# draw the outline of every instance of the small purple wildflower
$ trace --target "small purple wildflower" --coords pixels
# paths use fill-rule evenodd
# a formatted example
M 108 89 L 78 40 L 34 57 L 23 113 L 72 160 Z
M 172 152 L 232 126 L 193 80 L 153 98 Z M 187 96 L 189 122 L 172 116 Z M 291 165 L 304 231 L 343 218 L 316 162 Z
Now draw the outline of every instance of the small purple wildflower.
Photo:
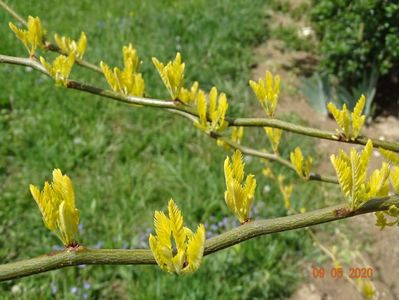
M 51 293 L 54 295 L 57 293 L 58 289 L 57 285 L 53 282 L 51 284 Z

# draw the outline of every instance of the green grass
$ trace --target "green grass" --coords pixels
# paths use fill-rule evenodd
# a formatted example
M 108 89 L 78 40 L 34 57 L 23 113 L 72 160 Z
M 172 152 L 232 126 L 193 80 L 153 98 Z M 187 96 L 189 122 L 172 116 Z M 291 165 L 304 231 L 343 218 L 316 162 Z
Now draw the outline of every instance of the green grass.
M 0 262 L 4 263 L 43 254 L 61 243 L 43 225 L 39 212 L 28 190 L 30 182 L 41 186 L 56 167 L 71 176 L 74 184 L 83 227 L 80 232 L 80 242 L 86 246 L 117 247 L 147 247 L 148 232 L 152 227 L 153 210 L 165 210 L 169 198 L 173 197 L 182 210 L 188 224 L 193 227 L 200 222 L 207 223 L 207 229 L 227 216 L 231 227 L 231 215 L 225 206 L 223 197 L 224 189 L 223 161 L 227 153 L 184 120 L 165 111 L 131 107 L 74 91 L 56 88 L 51 80 L 25 68 L 0 64 Z M 75 37 L 84 29 L 90 44 L 85 58 L 92 62 L 106 61 L 109 65 L 121 65 L 121 47 L 132 41 L 144 62 L 142 69 L 146 82 L 146 93 L 153 97 L 168 97 L 151 62 L 151 57 L 156 56 L 162 61 L 169 60 L 180 50 L 186 65 L 186 83 L 199 79 L 201 87 L 208 89 L 214 84 L 229 95 L 230 114 L 251 113 L 247 107 L 250 100 L 256 102 L 247 85 L 252 61 L 251 48 L 268 36 L 268 30 L 264 17 L 264 1 L 227 0 L 133 1 L 95 1 L 58 1 L 42 1 L 16 1 L 15 8 L 23 15 L 40 16 L 51 37 L 54 32 Z M 0 298 L 5 299 L 74 299 L 86 297 L 90 299 L 271 299 L 284 298 L 292 292 L 298 279 L 299 260 L 309 251 L 310 244 L 301 230 L 259 238 L 208 257 L 195 275 L 181 278 L 163 273 L 155 266 L 103 266 L 62 269 L 37 276 L 0 284 Z M 246 168 L 257 175 L 258 182 L 255 217 L 272 217 L 286 214 L 276 185 L 261 175 L 262 163 L 253 158 Z M 7 23 L 12 18 L 0 10 L 0 53 L 25 56 L 23 47 L 8 28 Z M 107 84 L 99 75 L 75 67 L 72 77 L 103 87 Z M 296 190 L 293 199 L 297 207 L 312 205 L 305 200 L 313 194 L 317 185 L 310 184 Z M 268 147 L 264 133 L 254 130 L 252 135 L 247 129 L 245 142 L 254 144 L 257 148 Z M 283 142 L 284 156 L 304 139 L 289 134 Z M 292 172 L 286 174 L 288 181 L 296 180 Z M 271 185 L 271 193 L 263 193 L 265 185 Z M 286 173 L 286 169 L 276 165 L 275 171 Z M 307 141 L 303 149 L 310 151 L 312 144 Z

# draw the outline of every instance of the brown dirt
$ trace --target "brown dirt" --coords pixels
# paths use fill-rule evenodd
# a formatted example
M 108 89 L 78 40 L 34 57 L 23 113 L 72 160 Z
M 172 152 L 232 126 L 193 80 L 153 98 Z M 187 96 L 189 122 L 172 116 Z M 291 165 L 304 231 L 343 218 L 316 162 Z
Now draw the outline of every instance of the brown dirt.
M 301 51 L 287 51 L 283 41 L 272 38 L 254 50 L 258 63 L 253 72 L 253 79 L 263 78 L 266 70 L 281 76 L 282 82 L 278 115 L 295 113 L 308 122 L 310 126 L 333 131 L 337 128 L 335 121 L 331 119 L 318 114 L 308 103 L 300 92 L 300 83 L 299 76 L 311 73 L 318 61 L 314 54 Z M 375 272 L 372 280 L 377 292 L 376 299 L 399 299 L 399 284 L 395 284 L 399 276 L 399 260 L 395 259 L 399 256 L 399 228 L 388 228 L 381 232 L 375 225 L 374 215 L 366 215 L 353 218 L 349 221 L 341 222 L 337 226 L 347 233 L 349 241 L 348 250 L 353 250 L 356 244 L 365 260 L 359 264 L 358 258 L 354 258 L 346 267 L 364 267 L 371 266 Z M 336 280 L 330 278 L 316 279 L 311 276 L 311 267 L 314 262 L 308 262 L 304 268 L 306 281 L 294 294 L 291 298 L 292 300 L 351 299 L 363 299 L 354 286 L 344 279 Z M 392 116 L 378 118 L 362 130 L 362 134 L 375 138 L 399 141 L 399 120 Z M 339 148 L 346 150 L 350 149 L 353 145 L 322 140 L 318 140 L 317 148 L 324 158 L 317 171 L 323 174 L 334 174 L 329 158 L 331 154 L 336 153 Z M 270 24 L 277 26 L 291 26 L 296 23 L 298 27 L 306 25 L 306 20 L 293 20 L 289 15 L 272 12 L 268 12 L 271 17 Z M 324 236 L 320 231 L 317 235 L 325 246 L 331 248 L 334 244 L 334 239 L 329 236 Z M 379 153 L 375 150 L 371 165 L 372 169 L 380 166 L 382 161 Z M 308 0 L 289 0 L 293 6 Z M 326 263 L 322 267 L 328 269 L 332 267 L 331 263 Z M 338 248 L 345 247 L 340 244 Z

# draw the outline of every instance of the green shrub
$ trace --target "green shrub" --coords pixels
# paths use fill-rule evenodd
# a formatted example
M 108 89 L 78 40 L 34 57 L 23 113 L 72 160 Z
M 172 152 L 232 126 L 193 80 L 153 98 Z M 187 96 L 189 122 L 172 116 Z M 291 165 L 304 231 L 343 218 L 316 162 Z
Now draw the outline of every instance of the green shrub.
M 365 75 L 369 74 L 375 65 L 379 74 L 383 75 L 391 72 L 399 66 L 399 5 L 398 1 L 384 0 L 312 0 L 311 18 L 317 34 L 321 40 L 320 49 L 321 56 L 320 71 L 338 76 L 341 85 L 351 88 L 359 84 Z

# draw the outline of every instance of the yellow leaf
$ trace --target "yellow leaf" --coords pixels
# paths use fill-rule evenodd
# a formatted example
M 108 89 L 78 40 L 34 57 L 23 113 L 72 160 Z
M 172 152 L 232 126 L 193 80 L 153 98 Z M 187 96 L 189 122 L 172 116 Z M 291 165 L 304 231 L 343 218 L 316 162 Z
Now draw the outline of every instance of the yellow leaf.
M 232 141 L 238 144 L 241 144 L 241 141 L 243 137 L 244 133 L 244 127 L 233 127 L 232 131 L 231 136 Z
M 251 174 L 247 176 L 245 183 L 243 183 L 244 177 L 244 164 L 241 152 L 236 150 L 231 159 L 227 157 L 224 163 L 224 168 L 226 185 L 225 200 L 228 207 L 235 215 L 242 224 L 249 220 L 249 214 L 256 186 L 256 181 L 254 175 Z
M 380 147 L 378 149 L 381 154 L 390 164 L 395 166 L 399 166 L 399 155 L 396 153 L 392 151 L 387 150 Z
M 42 64 L 45 68 L 49 74 L 55 81 L 57 86 L 64 86 L 66 87 L 68 82 L 68 78 L 75 62 L 75 57 L 73 53 L 68 56 L 60 55 L 55 59 L 51 65 L 48 63 L 46 61 L 43 57 L 39 57 Z
M 391 184 L 394 189 L 396 194 L 399 194 L 399 168 L 398 166 L 394 166 L 390 173 L 390 180 Z
M 374 197 L 386 195 L 388 192 L 387 180 L 389 175 L 389 166 L 385 163 L 383 164 L 381 170 L 376 170 L 367 181 L 367 170 L 373 148 L 371 140 L 369 139 L 362 152 L 358 153 L 354 148 L 352 148 L 349 156 L 343 151 L 341 149 L 338 156 L 332 155 L 331 157 L 331 161 L 336 171 L 341 188 L 352 210 L 356 210 L 358 208 L 366 201 Z
M 188 105 L 190 105 L 196 102 L 197 97 L 198 93 L 199 85 L 197 81 L 195 81 L 191 87 L 190 90 L 188 90 L 183 87 L 181 88 L 180 93 L 179 99 L 184 103 Z
M 181 56 L 179 52 L 178 52 L 175 57 L 174 61 L 170 61 L 165 65 L 157 60 L 154 56 L 152 60 L 159 73 L 164 84 L 173 100 L 179 99 L 181 89 L 183 85 L 184 74 L 185 64 L 181 62 Z
M 154 215 L 154 221 L 156 236 L 150 234 L 149 243 L 151 250 L 157 263 L 161 269 L 167 272 L 179 274 L 187 274 L 195 272 L 199 267 L 203 256 L 205 240 L 205 230 L 204 225 L 200 224 L 195 234 L 189 229 L 183 226 L 183 217 L 180 211 L 172 199 L 168 203 L 169 218 L 162 212 L 156 211 Z
M 57 45 L 63 52 L 64 54 L 68 55 L 73 53 L 77 58 L 83 58 L 85 52 L 87 47 L 87 38 L 84 32 L 82 32 L 80 36 L 79 41 L 77 42 L 68 37 L 64 37 L 64 36 L 61 37 L 56 34 L 55 34 L 54 38 Z
M 295 152 L 291 152 L 290 157 L 290 159 L 293 165 L 299 176 L 300 176 L 305 179 L 309 179 L 311 166 L 312 166 L 312 157 L 308 156 L 305 161 L 301 149 L 297 146 L 294 151 Z
M 197 110 L 199 118 L 198 122 L 194 123 L 196 127 L 207 132 L 222 132 L 228 127 L 228 123 L 225 119 L 225 115 L 228 108 L 228 104 L 226 96 L 223 92 L 218 97 L 217 90 L 214 86 L 211 90 L 209 97 L 209 109 L 207 109 L 207 101 L 204 93 L 201 89 L 198 93 L 197 100 Z M 210 119 L 210 122 L 208 122 L 208 115 Z
M 29 16 L 27 24 L 27 30 L 23 30 L 16 27 L 13 23 L 9 22 L 9 26 L 14 33 L 16 34 L 17 38 L 21 40 L 27 49 L 30 56 L 34 56 L 35 52 L 38 47 L 43 47 L 43 43 L 45 31 L 42 27 L 39 17 L 35 17 Z
M 363 94 L 359 99 L 357 103 L 354 108 L 354 110 L 350 116 L 348 109 L 344 103 L 342 110 L 337 109 L 333 103 L 328 103 L 327 107 L 330 112 L 331 113 L 341 129 L 345 137 L 350 140 L 353 140 L 357 138 L 360 132 L 361 127 L 364 125 L 365 120 L 365 116 L 361 114 L 363 110 L 365 103 L 365 97 Z
M 40 192 L 38 188 L 33 185 L 30 185 L 30 191 L 42 214 L 44 222 L 47 228 L 55 233 L 60 239 L 66 247 L 72 246 L 76 246 L 78 230 L 79 218 L 80 218 L 78 209 L 75 206 L 75 196 L 71 180 L 67 175 L 63 175 L 59 169 L 55 169 L 53 172 L 53 180 L 51 184 L 45 181 L 44 189 Z
M 281 129 L 274 128 L 268 127 L 264 127 L 264 129 L 267 135 L 272 147 L 274 153 L 278 153 L 278 147 L 281 139 L 282 131 Z
M 104 62 L 100 62 L 101 67 L 104 75 L 108 83 L 114 91 L 122 94 L 143 97 L 145 88 L 145 83 L 141 73 L 138 73 L 139 65 L 140 67 L 141 62 L 138 57 L 136 49 L 130 44 L 128 46 L 124 46 L 122 50 L 123 53 L 124 67 L 123 71 L 116 67 L 112 70 Z
M 274 117 L 276 109 L 278 103 L 278 99 L 280 88 L 280 78 L 278 75 L 274 76 L 268 71 L 266 71 L 264 81 L 261 79 L 257 82 L 251 80 L 249 83 L 256 96 L 269 117 Z

